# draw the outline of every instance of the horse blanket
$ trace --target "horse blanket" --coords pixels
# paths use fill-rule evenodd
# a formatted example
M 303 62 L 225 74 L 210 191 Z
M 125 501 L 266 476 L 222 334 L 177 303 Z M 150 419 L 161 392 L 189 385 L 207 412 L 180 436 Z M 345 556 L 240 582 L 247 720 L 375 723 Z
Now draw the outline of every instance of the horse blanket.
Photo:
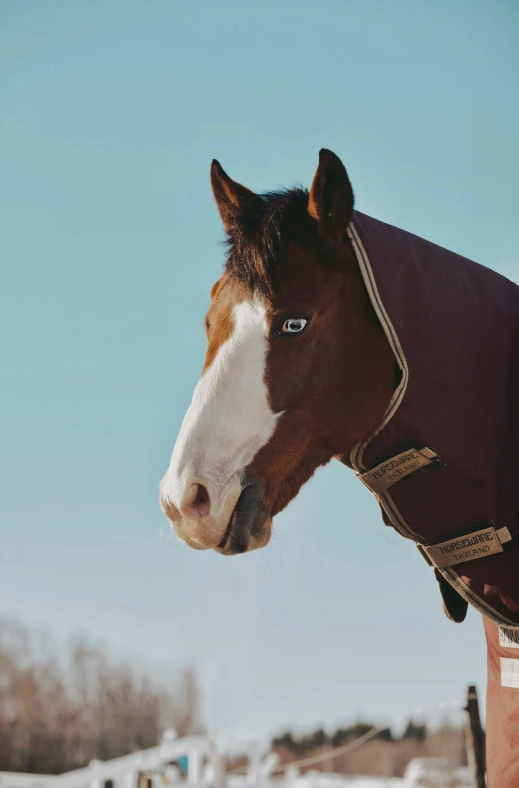
M 342 459 L 375 495 L 381 507 L 384 522 L 415 542 L 423 558 L 434 568 L 448 617 L 458 622 L 464 620 L 469 603 L 485 616 L 489 664 L 487 729 L 516 729 L 519 724 L 519 648 L 512 657 L 503 644 L 503 632 L 513 639 L 519 632 L 519 369 L 519 288 L 505 277 L 416 236 L 355 211 L 348 231 L 368 293 L 394 355 L 400 379 L 382 423 L 374 434 Z M 514 747 L 488 748 L 490 788 L 508 788 L 519 783 L 519 759 L 512 754 L 519 735 L 512 736 Z M 503 707 L 502 692 L 508 703 Z
M 370 298 L 392 348 L 401 376 L 383 423 L 371 437 L 351 453 L 348 462 L 379 500 L 385 521 L 417 543 L 424 558 L 435 567 L 449 615 L 461 621 L 467 608 L 459 597 L 502 626 L 519 627 L 519 538 L 519 430 L 519 287 L 501 275 L 413 235 L 355 211 L 349 233 Z

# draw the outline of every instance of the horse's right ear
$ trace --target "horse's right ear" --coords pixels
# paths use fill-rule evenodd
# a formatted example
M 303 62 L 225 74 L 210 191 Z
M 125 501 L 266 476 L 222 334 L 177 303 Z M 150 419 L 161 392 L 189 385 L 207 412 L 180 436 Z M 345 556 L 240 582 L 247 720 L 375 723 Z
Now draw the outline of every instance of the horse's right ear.
M 213 160 L 211 167 L 211 183 L 213 192 L 224 227 L 227 232 L 231 231 L 237 217 L 252 200 L 256 199 L 256 196 L 252 191 L 232 180 L 223 169 L 217 160 Z
M 341 160 L 330 150 L 322 149 L 319 154 L 319 165 L 315 174 L 309 195 L 308 208 L 309 214 L 320 223 L 325 232 L 336 240 L 341 240 L 344 235 L 352 217 L 354 202 L 353 190 L 346 170 Z

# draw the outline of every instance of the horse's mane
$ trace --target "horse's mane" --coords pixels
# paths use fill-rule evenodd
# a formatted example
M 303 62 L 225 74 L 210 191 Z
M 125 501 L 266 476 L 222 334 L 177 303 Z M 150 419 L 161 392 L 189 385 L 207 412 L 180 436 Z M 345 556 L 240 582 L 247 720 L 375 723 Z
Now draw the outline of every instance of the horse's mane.
M 308 207 L 308 191 L 300 186 L 290 189 L 268 192 L 254 196 L 248 203 L 237 211 L 228 230 L 226 245 L 228 250 L 225 268 L 230 275 L 244 284 L 249 291 L 272 294 L 279 272 L 279 262 L 283 236 L 287 234 L 287 228 L 291 236 L 309 225 Z

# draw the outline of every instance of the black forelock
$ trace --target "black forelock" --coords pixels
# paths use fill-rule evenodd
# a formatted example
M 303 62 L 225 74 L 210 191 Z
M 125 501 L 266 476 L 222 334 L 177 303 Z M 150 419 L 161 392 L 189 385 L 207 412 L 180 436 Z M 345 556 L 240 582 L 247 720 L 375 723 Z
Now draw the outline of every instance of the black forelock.
M 286 237 L 287 228 L 291 228 L 294 232 L 311 222 L 307 209 L 308 203 L 308 191 L 300 186 L 290 189 L 263 193 L 254 197 L 235 216 L 228 230 L 227 244 L 228 250 L 225 268 L 230 275 L 244 284 L 251 293 L 257 291 L 263 294 L 271 294 L 275 287 L 279 272 L 279 262 L 282 245 Z

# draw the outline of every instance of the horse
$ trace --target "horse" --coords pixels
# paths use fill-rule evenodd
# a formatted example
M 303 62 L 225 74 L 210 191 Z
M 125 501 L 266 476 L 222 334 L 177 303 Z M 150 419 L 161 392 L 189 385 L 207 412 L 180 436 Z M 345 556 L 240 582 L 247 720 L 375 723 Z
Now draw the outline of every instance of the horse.
M 205 323 L 207 348 L 202 372 L 160 486 L 160 505 L 178 537 L 191 548 L 233 555 L 267 546 L 274 516 L 285 508 L 318 468 L 335 458 L 351 468 L 377 498 L 385 523 L 416 543 L 421 554 L 434 570 L 448 617 L 462 622 L 469 603 L 484 615 L 489 660 L 487 760 L 491 787 L 519 786 L 519 766 L 513 753 L 519 739 L 519 660 L 512 659 L 519 625 L 519 575 L 517 567 L 519 520 L 519 454 L 515 441 L 516 341 L 519 330 L 519 288 L 504 277 L 435 245 L 355 211 L 353 187 L 342 161 L 330 150 L 322 149 L 310 190 L 295 188 L 259 194 L 232 180 L 215 159 L 211 166 L 211 187 L 228 241 L 224 272 L 212 287 Z

